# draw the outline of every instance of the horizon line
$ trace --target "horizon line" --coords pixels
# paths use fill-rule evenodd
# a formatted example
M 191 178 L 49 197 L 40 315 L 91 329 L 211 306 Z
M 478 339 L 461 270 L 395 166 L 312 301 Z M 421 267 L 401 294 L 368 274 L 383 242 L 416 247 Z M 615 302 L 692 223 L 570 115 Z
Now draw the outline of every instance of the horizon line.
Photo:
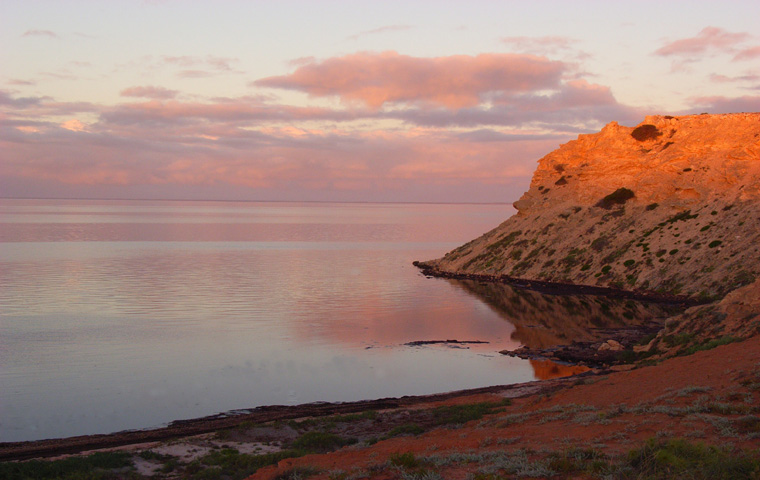
M 409 204 L 432 205 L 513 205 L 514 201 L 500 202 L 468 202 L 434 201 L 381 201 L 359 200 L 257 200 L 243 199 L 239 200 L 233 199 L 177 199 L 155 198 L 109 198 L 85 197 L 81 198 L 73 197 L 20 197 L 4 196 L 0 195 L 0 200 L 65 200 L 88 201 L 107 201 L 172 202 L 209 202 L 232 203 L 305 203 L 328 204 L 332 203 L 343 204 Z

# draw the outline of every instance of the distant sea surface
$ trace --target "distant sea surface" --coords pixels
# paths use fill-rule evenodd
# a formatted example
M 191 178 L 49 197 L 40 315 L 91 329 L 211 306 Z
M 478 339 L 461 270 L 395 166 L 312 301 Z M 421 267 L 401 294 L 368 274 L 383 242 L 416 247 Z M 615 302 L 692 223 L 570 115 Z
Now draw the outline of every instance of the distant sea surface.
M 0 441 L 18 441 L 156 427 L 175 420 L 264 405 L 353 400 L 432 393 L 535 379 L 530 362 L 498 355 L 497 351 L 520 344 L 510 338 L 515 327 L 500 313 L 454 281 L 424 278 L 411 262 L 437 257 L 497 226 L 515 212 L 510 205 L 270 203 L 34 200 L 0 200 Z M 454 347 L 442 345 L 404 346 L 409 341 L 449 339 L 486 341 L 491 343 Z

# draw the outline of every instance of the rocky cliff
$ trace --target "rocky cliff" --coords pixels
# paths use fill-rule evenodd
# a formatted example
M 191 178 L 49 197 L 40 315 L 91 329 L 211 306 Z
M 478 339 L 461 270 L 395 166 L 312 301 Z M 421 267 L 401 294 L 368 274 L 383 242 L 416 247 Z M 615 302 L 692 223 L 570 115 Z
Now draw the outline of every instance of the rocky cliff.
M 627 127 L 611 122 L 598 133 L 582 135 L 541 159 L 528 191 L 514 205 L 519 212 L 495 229 L 438 259 L 421 264 L 435 273 L 494 275 L 685 296 L 707 300 L 720 298 L 732 290 L 752 283 L 760 274 L 760 112 L 721 115 L 649 116 L 637 127 Z

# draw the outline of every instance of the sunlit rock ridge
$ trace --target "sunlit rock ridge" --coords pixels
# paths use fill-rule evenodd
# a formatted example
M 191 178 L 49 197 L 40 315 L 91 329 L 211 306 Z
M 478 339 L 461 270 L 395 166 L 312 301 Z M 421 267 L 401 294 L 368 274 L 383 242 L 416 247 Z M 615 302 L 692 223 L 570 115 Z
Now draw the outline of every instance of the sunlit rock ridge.
M 519 212 L 495 229 L 436 260 L 422 263 L 436 273 L 506 275 L 516 278 L 606 287 L 706 299 L 717 299 L 734 289 L 752 283 L 760 272 L 760 112 L 717 115 L 649 116 L 636 127 L 624 127 L 613 121 L 596 134 L 583 134 L 540 159 L 529 190 L 514 205 Z

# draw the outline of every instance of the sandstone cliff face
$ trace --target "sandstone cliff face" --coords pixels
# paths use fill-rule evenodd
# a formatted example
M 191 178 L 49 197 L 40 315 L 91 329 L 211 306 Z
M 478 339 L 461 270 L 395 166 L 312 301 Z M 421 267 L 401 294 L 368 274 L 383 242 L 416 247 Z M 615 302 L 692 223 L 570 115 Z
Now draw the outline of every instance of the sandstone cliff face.
M 760 271 L 760 112 L 722 115 L 649 116 L 636 128 L 611 123 L 598 133 L 582 135 L 541 159 L 530 188 L 515 205 L 519 212 L 494 230 L 426 265 L 442 272 L 505 275 L 520 278 L 676 294 L 709 299 L 719 298 L 735 288 L 752 283 Z

